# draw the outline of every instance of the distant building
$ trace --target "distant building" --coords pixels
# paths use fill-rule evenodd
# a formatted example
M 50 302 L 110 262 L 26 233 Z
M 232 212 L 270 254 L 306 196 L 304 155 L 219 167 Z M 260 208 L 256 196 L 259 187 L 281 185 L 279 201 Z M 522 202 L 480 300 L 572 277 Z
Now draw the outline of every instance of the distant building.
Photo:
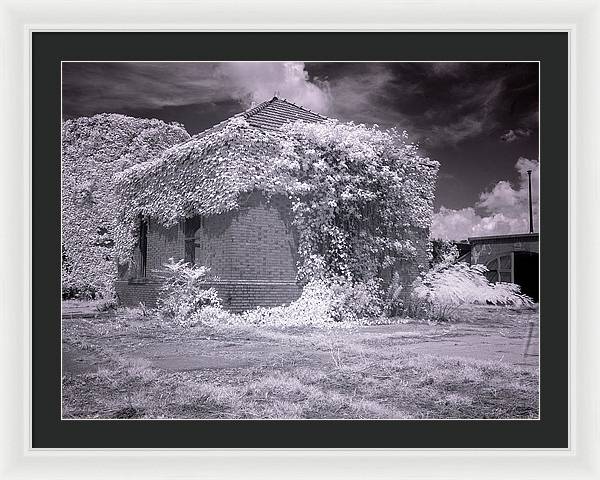
M 471 264 L 484 264 L 489 270 L 487 276 L 490 281 L 495 282 L 499 281 L 515 283 L 521 286 L 521 291 L 531 297 L 537 302 L 539 298 L 539 233 L 527 233 L 503 235 L 474 237 L 468 239 L 471 248 L 469 252 L 461 256 L 462 261 L 467 261 Z

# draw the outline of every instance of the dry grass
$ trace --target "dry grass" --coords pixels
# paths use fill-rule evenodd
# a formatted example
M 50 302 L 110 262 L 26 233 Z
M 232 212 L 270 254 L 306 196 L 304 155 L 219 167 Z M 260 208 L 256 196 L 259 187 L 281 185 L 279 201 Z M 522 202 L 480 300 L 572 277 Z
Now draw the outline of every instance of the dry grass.
M 297 368 L 288 370 L 259 369 L 243 372 L 223 372 L 228 378 L 196 372 L 161 372 L 157 369 L 122 366 L 110 369 L 103 369 L 96 373 L 64 377 L 65 417 L 86 418 L 119 418 L 124 410 L 135 412 L 135 417 L 158 418 L 529 418 L 537 415 L 537 378 L 497 365 L 485 365 L 410 357 L 382 364 L 356 364 L 326 369 Z
M 139 310 L 120 310 L 118 314 L 65 320 L 63 326 L 64 351 L 69 354 L 63 379 L 63 418 L 209 418 L 213 419 L 388 418 L 536 418 L 538 413 L 538 370 L 518 367 L 504 362 L 476 360 L 435 354 L 435 341 L 474 333 L 481 334 L 511 335 L 525 328 L 522 313 L 512 310 L 480 309 L 463 313 L 463 324 L 450 326 L 419 323 L 404 326 L 402 330 L 379 327 L 344 330 L 322 330 L 311 328 L 273 329 L 252 326 L 183 328 L 161 323 L 153 316 Z M 432 345 L 427 354 L 412 352 L 406 347 L 415 342 L 427 342 Z M 81 362 L 78 369 L 68 367 L 75 361 Z M 170 359 L 180 362 L 172 367 Z
M 67 367 L 63 379 L 63 418 L 196 418 L 225 419 L 380 418 L 384 419 L 437 418 L 536 418 L 538 413 L 538 376 L 536 370 L 520 368 L 506 363 L 457 358 L 441 355 L 416 353 L 405 350 L 406 343 L 457 334 L 456 327 L 414 325 L 414 331 L 387 333 L 363 329 L 327 331 L 305 328 L 271 330 L 257 327 L 234 327 L 185 329 L 162 325 L 152 317 L 142 317 L 137 311 L 121 312 L 115 317 L 70 320 L 63 323 L 64 348 L 79 354 L 93 355 L 95 362 L 88 371 L 76 373 Z M 213 355 L 222 355 L 228 364 L 219 368 L 202 364 Z M 170 369 L 168 358 L 189 359 L 190 365 Z

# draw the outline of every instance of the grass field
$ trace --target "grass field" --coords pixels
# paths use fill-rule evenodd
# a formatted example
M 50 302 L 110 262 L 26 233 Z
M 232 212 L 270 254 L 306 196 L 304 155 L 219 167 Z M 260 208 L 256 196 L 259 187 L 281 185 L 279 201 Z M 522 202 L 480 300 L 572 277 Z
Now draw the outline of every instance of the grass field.
M 204 327 L 185 328 L 162 323 L 152 315 L 143 316 L 139 310 L 119 310 L 115 313 L 99 313 L 70 304 L 63 309 L 63 418 L 193 418 L 229 419 L 292 418 L 393 418 L 400 419 L 451 418 L 536 418 L 538 414 L 538 360 L 537 327 L 527 355 L 523 355 L 532 322 L 537 326 L 537 310 L 519 311 L 495 307 L 470 307 L 459 310 L 459 322 L 448 324 L 398 321 L 383 325 L 327 330 L 314 328 L 272 329 L 261 327 Z

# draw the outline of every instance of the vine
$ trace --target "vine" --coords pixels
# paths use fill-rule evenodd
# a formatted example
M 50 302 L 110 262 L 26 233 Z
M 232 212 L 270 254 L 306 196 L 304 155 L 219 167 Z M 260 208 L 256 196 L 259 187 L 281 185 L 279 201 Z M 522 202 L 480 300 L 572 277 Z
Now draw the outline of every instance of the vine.
M 267 195 L 287 195 L 291 200 L 295 226 L 299 233 L 299 276 L 306 280 L 322 275 L 343 277 L 349 280 L 363 280 L 381 275 L 382 269 L 391 268 L 400 260 L 414 259 L 427 236 L 432 217 L 435 182 L 439 163 L 420 155 L 417 145 L 408 142 L 406 133 L 331 120 L 323 123 L 297 123 L 286 125 L 276 132 L 251 128 L 241 116 L 235 118 L 166 151 L 157 160 L 138 164 L 117 175 L 116 184 L 120 193 L 117 244 L 116 250 L 122 261 L 128 260 L 135 244 L 137 221 L 140 215 L 150 217 L 168 227 L 183 219 L 196 215 L 213 215 L 239 208 L 239 193 L 258 190 Z
M 165 123 L 158 120 L 139 119 L 116 114 L 100 114 L 92 117 L 84 117 L 63 122 L 62 129 L 62 262 L 62 276 L 63 294 L 69 296 L 110 296 L 113 291 L 113 285 L 117 272 L 115 257 L 115 227 L 118 198 L 114 190 L 113 178 L 114 174 L 154 157 L 170 146 L 190 138 L 182 125 Z

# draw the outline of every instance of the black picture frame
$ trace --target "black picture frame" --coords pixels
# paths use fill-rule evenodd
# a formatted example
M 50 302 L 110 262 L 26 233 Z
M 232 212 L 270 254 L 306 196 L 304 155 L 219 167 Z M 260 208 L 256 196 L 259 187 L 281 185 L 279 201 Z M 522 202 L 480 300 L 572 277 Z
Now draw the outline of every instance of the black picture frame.
M 32 444 L 34 448 L 564 448 L 568 447 L 568 170 L 568 34 L 559 32 L 482 32 L 290 33 L 34 32 L 32 42 L 32 147 L 33 225 L 32 424 Z M 145 420 L 120 421 L 100 420 L 61 420 L 60 390 L 61 366 L 60 208 L 61 60 L 108 61 L 122 60 L 185 61 L 199 60 L 424 61 L 540 61 L 540 156 L 543 160 L 540 191 L 541 205 L 540 263 L 541 293 L 540 420 L 490 420 L 446 421 L 392 420 L 388 421 L 348 420 L 323 421 Z

